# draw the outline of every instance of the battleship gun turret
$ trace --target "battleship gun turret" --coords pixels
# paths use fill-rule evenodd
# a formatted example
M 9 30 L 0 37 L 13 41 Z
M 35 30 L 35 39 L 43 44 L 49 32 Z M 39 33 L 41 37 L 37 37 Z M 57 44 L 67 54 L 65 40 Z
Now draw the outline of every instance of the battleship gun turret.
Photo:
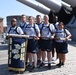
M 76 40 L 76 35 L 73 33 L 76 32 L 76 0 L 60 0 L 62 1 L 56 0 L 34 0 L 40 3 L 37 3 L 32 0 L 16 0 L 36 10 L 40 12 L 41 13 L 49 15 L 50 23 L 53 23 L 54 21 L 54 17 L 55 15 L 58 16 L 58 20 L 63 22 L 68 29 L 69 29 L 72 34 L 72 39 L 75 40 Z

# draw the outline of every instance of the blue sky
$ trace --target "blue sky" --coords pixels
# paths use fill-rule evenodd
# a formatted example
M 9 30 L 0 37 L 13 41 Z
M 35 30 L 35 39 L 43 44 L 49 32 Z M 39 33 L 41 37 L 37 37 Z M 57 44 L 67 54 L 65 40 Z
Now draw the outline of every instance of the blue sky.
M 0 3 L 0 17 L 3 17 L 4 19 L 4 25 L 6 25 L 6 16 L 14 15 L 18 15 L 25 14 L 29 16 L 30 16 L 30 15 L 35 17 L 37 14 L 43 15 L 42 14 L 27 6 L 21 3 L 16 1 L 17 0 L 1 0 Z

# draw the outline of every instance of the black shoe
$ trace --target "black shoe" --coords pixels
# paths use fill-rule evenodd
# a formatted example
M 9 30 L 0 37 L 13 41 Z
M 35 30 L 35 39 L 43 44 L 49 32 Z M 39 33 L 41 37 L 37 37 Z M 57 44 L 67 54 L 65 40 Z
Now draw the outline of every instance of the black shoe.
M 43 63 L 41 63 L 38 68 L 41 68 L 45 66 L 45 64 Z
M 29 64 L 25 66 L 27 67 L 25 68 L 27 68 L 31 65 Z
M 32 66 L 29 71 L 30 72 L 32 72 L 36 70 L 38 68 L 34 66 Z
M 61 66 L 64 66 L 64 63 L 62 61 Z
M 61 67 L 61 63 L 60 63 L 55 66 L 58 66 L 60 68 Z
M 40 65 L 41 64 L 41 60 L 38 60 L 37 63 L 37 65 Z
M 26 67 L 27 68 L 31 67 L 31 65 L 29 64 L 27 64 Z
M 26 67 L 28 67 L 30 65 L 29 62 L 25 62 Z
M 29 64 L 27 63 L 29 62 L 25 62 L 25 65 Z
M 48 69 L 51 69 L 51 64 L 49 62 L 48 66 Z

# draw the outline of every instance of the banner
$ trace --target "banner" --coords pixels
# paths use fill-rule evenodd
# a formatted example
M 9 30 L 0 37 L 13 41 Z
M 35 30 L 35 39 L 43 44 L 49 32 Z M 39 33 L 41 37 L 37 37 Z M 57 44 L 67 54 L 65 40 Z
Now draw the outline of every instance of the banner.
M 10 38 L 9 39 L 9 43 L 8 56 L 8 68 L 9 70 L 18 71 L 24 71 L 25 69 L 25 58 L 26 54 L 27 42 L 28 40 L 24 38 L 12 37 Z

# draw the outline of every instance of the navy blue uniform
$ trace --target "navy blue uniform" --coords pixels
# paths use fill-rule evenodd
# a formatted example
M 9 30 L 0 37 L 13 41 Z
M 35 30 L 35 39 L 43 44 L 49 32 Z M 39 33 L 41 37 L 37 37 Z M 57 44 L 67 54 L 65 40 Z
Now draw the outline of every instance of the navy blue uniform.
M 64 53 L 62 54 L 68 53 L 68 48 L 67 41 L 65 39 L 69 34 L 70 36 L 70 32 L 66 29 L 61 29 L 63 30 L 58 29 L 56 32 L 56 37 L 59 37 L 60 39 L 61 40 L 56 40 L 56 49 L 57 53 Z M 63 39 L 64 39 L 64 40 L 63 41 Z
M 55 32 L 55 29 L 53 25 L 51 24 L 46 24 L 48 25 L 43 24 L 41 31 L 41 37 L 43 37 L 41 41 L 41 50 L 43 51 L 47 50 L 48 51 L 52 51 L 52 40 L 49 38 L 51 37 L 53 32 Z
M 39 49 L 38 48 L 38 41 L 34 39 L 33 40 L 33 35 L 34 36 L 37 36 L 38 32 L 40 32 L 38 25 L 35 24 L 33 25 L 28 24 L 25 29 L 25 34 L 28 35 L 32 36 L 32 37 L 31 37 L 28 39 L 27 52 L 33 53 L 37 53 Z

